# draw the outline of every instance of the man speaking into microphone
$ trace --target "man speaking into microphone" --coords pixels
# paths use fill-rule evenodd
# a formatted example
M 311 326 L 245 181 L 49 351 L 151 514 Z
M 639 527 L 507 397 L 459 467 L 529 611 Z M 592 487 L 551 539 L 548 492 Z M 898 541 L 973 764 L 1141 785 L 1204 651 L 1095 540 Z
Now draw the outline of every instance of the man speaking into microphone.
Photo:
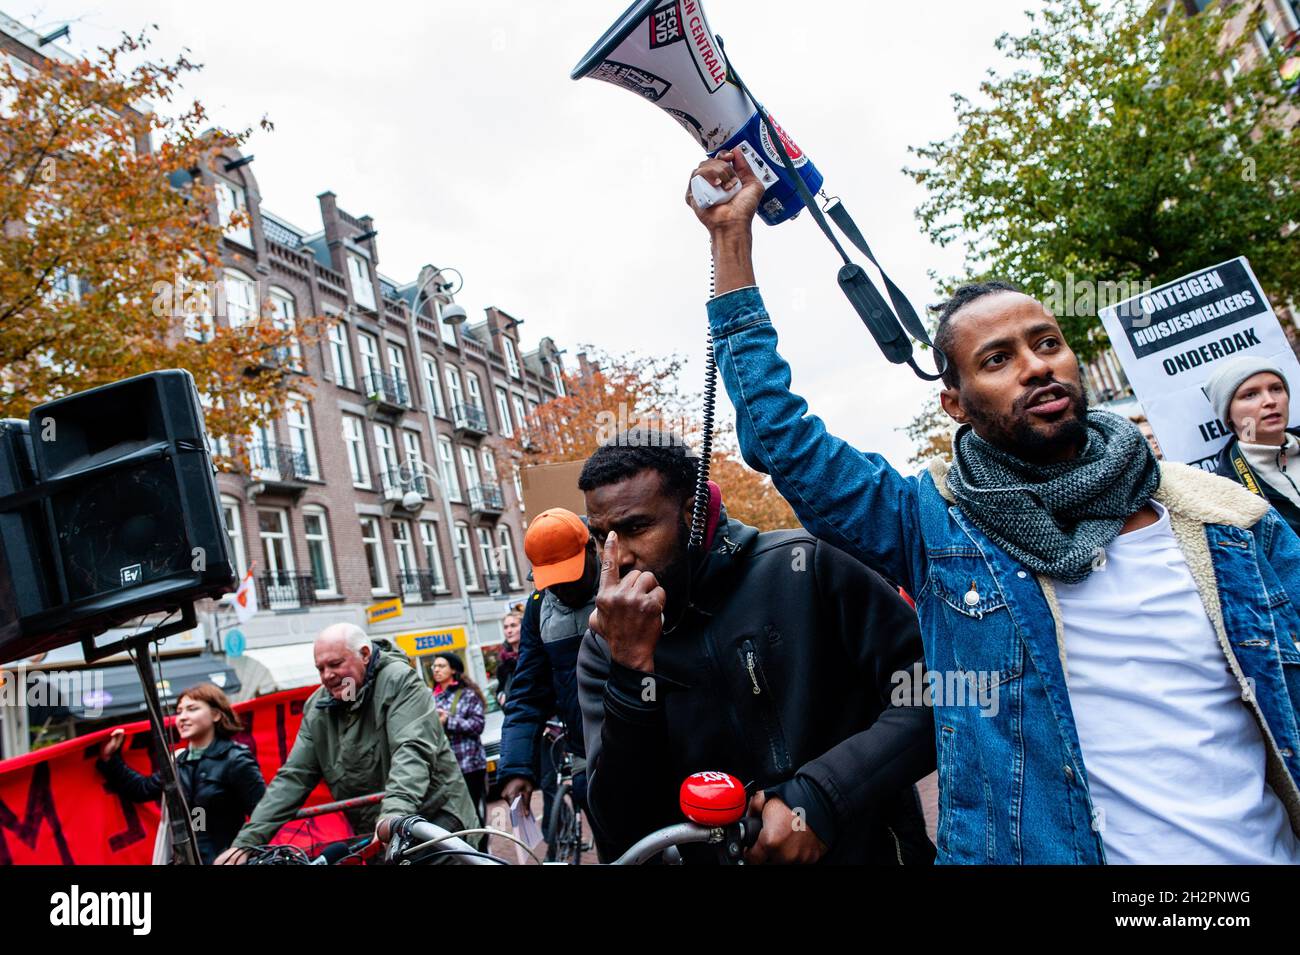
M 1087 409 L 1078 362 L 1048 309 L 1005 282 L 961 286 L 941 308 L 935 344 L 948 358 L 939 401 L 957 423 L 952 464 L 937 458 L 921 476 L 903 476 L 878 454 L 861 452 L 830 433 L 796 393 L 756 284 L 751 256 L 751 221 L 764 191 L 741 155 L 724 152 L 695 171 L 716 187 L 743 186 L 730 202 L 702 210 L 686 198 L 712 236 L 717 292 L 708 309 L 718 366 L 736 410 L 739 442 L 747 464 L 769 475 L 810 532 L 851 554 L 915 595 L 934 702 L 940 785 L 938 861 L 953 863 L 1294 863 L 1300 860 L 1300 740 L 1295 713 L 1300 696 L 1300 615 L 1300 539 L 1265 501 L 1233 482 L 1178 463 L 1157 464 L 1137 427 L 1122 417 Z M 990 712 L 967 704 L 988 690 L 999 692 L 1000 706 Z M 968 683 L 980 692 L 970 695 L 947 692 Z

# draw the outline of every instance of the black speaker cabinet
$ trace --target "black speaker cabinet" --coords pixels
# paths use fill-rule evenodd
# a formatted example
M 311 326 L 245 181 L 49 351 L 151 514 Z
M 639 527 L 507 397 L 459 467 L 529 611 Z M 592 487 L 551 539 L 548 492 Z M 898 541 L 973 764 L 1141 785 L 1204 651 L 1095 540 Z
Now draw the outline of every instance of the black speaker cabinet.
M 196 388 L 188 371 L 168 370 L 136 377 L 54 401 L 33 410 L 27 422 L 4 422 L 0 435 L 0 663 L 86 639 L 143 614 L 184 609 L 196 599 L 219 596 L 233 588 L 235 580 Z

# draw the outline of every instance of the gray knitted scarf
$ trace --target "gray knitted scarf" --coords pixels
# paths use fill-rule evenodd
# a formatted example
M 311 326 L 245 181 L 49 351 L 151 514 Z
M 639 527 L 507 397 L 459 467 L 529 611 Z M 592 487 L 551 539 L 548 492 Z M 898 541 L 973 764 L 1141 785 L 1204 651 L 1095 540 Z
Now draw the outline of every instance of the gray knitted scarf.
M 1085 579 L 1093 568 L 1095 556 L 1113 542 L 1127 519 L 1147 504 L 1159 485 L 1160 473 L 1155 459 L 1136 424 L 1108 412 L 1092 411 L 1086 416 L 1087 439 L 1083 451 L 1071 461 L 1041 466 L 1021 460 L 977 436 L 968 424 L 961 427 L 954 438 L 954 462 L 947 475 L 947 485 L 967 518 L 1014 558 L 1037 573 L 1074 584 Z

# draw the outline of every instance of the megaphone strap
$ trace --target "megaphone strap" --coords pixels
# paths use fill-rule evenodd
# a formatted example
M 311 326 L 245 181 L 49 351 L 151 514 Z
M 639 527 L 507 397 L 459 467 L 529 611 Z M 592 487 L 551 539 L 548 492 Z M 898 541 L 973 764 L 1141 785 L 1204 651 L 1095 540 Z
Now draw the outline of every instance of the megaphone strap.
M 788 154 L 783 141 L 768 113 L 741 78 L 726 54 L 722 36 L 715 38 L 725 60 L 729 74 L 756 109 L 769 138 L 785 168 L 792 172 L 791 178 L 801 200 L 821 230 L 840 256 L 850 273 L 841 268 L 841 287 L 888 360 L 894 363 L 907 363 L 920 378 L 932 381 L 940 379 L 947 365 L 946 356 L 934 346 L 927 331 L 909 301 L 876 260 L 860 230 L 837 197 L 824 214 Z M 887 306 L 878 289 L 860 274 L 860 268 L 853 263 L 826 220 L 827 213 L 848 238 L 877 268 L 885 284 L 894 307 Z M 880 325 L 881 313 L 893 315 L 909 335 L 934 350 L 939 373 L 925 373 L 916 364 L 906 339 L 899 341 Z

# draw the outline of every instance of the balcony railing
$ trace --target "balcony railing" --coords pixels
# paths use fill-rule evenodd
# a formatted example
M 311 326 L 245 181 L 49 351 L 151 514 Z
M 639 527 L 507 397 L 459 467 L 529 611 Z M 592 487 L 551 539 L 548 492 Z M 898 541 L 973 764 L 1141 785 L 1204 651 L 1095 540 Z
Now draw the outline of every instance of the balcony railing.
M 453 420 L 458 431 L 470 431 L 485 435 L 489 433 L 488 415 L 482 406 L 471 404 L 460 404 L 453 407 Z
M 399 468 L 393 468 L 380 472 L 381 487 L 384 492 L 397 491 L 400 495 L 412 490 L 418 492 L 421 496 L 426 498 L 430 497 L 428 487 L 429 483 L 427 478 L 424 474 L 417 472 L 413 473 L 405 472 Z
M 396 409 L 405 409 L 411 406 L 409 387 L 406 381 L 387 374 L 370 374 L 365 377 L 365 390 L 369 399 Z
M 250 448 L 250 459 L 255 478 L 275 482 L 294 483 L 313 477 L 308 457 L 305 451 L 278 443 L 254 442 Z
M 431 570 L 415 570 L 413 571 L 399 571 L 398 575 L 399 583 L 403 597 L 410 602 L 434 600 L 438 595 L 446 592 L 445 584 L 438 576 L 436 572 Z
M 480 484 L 469 488 L 469 501 L 472 512 L 499 513 L 504 510 L 504 497 L 500 486 Z
M 285 571 L 264 572 L 257 580 L 260 606 L 264 609 L 276 611 L 301 609 L 316 604 L 316 588 L 311 574 L 298 574 Z

